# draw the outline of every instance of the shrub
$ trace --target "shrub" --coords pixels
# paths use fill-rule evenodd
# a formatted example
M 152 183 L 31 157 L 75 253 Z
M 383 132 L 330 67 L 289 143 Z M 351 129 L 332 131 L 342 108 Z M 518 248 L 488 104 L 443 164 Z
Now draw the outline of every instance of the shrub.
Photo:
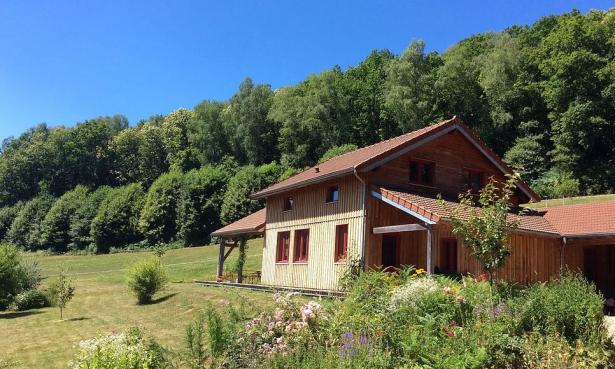
M 41 238 L 40 242 L 43 247 L 52 249 L 56 252 L 63 252 L 67 250 L 67 247 L 70 242 L 70 237 L 69 233 L 71 220 L 75 215 L 76 211 L 82 207 L 88 192 L 87 188 L 83 186 L 77 186 L 75 189 L 66 193 L 59 198 L 48 211 L 42 223 Z
M 544 334 L 560 334 L 571 342 L 580 339 L 590 342 L 596 342 L 601 336 L 603 320 L 603 300 L 593 284 L 587 282 L 583 277 L 573 274 L 567 274 L 557 280 L 547 283 L 535 284 L 522 293 L 520 299 L 521 319 L 520 323 L 522 328 L 527 331 L 536 330 Z
M 229 344 L 231 329 L 230 324 L 231 320 L 225 319 L 214 309 L 210 307 L 203 312 L 197 315 L 193 322 L 188 325 L 185 336 L 186 352 L 185 359 L 191 368 L 203 368 L 209 359 L 213 363 L 223 357 Z M 209 366 L 214 368 L 214 365 Z
M 179 232 L 178 237 L 183 241 L 184 245 L 189 246 L 201 244 L 208 242 L 210 233 L 221 226 L 220 217 L 220 211 L 224 194 L 225 181 L 227 180 L 227 175 L 218 167 L 208 166 L 197 170 L 193 170 L 185 174 L 184 179 L 184 184 L 182 189 L 177 211 Z
M 332 158 L 358 149 L 358 146 L 354 144 L 344 144 L 344 145 L 332 147 L 325 152 L 319 160 L 319 163 L 322 163 Z
M 41 291 L 37 289 L 29 289 L 18 294 L 15 298 L 11 306 L 13 310 L 21 311 L 46 307 L 51 305 L 46 294 Z
M 111 190 L 111 188 L 106 186 L 101 186 L 96 191 L 88 193 L 81 206 L 76 209 L 70 220 L 69 230 L 68 232 L 70 240 L 69 248 L 72 250 L 81 250 L 85 249 L 94 242 L 91 233 L 92 222 L 96 215 L 99 207 L 101 203 Z
M 138 223 L 139 215 L 143 206 L 144 194 L 143 190 L 140 184 L 131 184 L 126 186 L 114 189 L 108 192 L 98 209 L 95 217 L 92 222 L 91 230 L 91 234 L 96 246 L 97 252 L 102 253 L 108 252 L 111 246 L 120 247 L 137 241 L 141 235 L 138 229 Z
M 36 287 L 39 282 L 39 278 L 34 264 L 29 266 L 23 262 L 19 251 L 15 246 L 7 244 L 0 244 L 0 310 L 6 309 L 16 296 L 22 292 Z
M 165 354 L 165 350 L 157 343 L 154 340 L 144 337 L 143 333 L 137 328 L 132 328 L 122 333 L 118 334 L 103 335 L 93 339 L 80 342 L 79 347 L 79 351 L 74 360 L 70 364 L 70 369 L 161 369 L 170 367 L 170 363 Z
M 147 193 L 138 224 L 139 229 L 151 244 L 166 242 L 171 241 L 177 235 L 177 229 L 176 212 L 183 180 L 183 174 L 178 171 L 174 171 L 162 175 L 154 182 Z
M 167 275 L 158 258 L 150 258 L 135 263 L 129 271 L 127 277 L 127 283 L 137 298 L 139 304 L 145 304 L 152 301 L 152 297 L 166 285 L 167 281 Z
M 27 202 L 19 211 L 15 217 L 7 234 L 6 239 L 10 242 L 24 249 L 31 250 L 42 249 L 41 240 L 41 225 L 44 218 L 54 202 L 54 198 L 49 195 L 43 194 Z

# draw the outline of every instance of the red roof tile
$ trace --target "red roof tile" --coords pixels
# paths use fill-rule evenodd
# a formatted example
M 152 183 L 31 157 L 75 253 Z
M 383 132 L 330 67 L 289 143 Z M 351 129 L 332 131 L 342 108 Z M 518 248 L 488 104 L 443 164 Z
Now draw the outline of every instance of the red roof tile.
M 426 127 L 350 152 L 337 156 L 304 171 L 296 175 L 253 194 L 252 197 L 258 198 L 319 182 L 332 178 L 352 173 L 388 156 L 398 150 L 403 150 L 422 139 L 456 125 L 468 134 L 470 140 L 475 141 L 485 154 L 507 173 L 512 173 L 511 169 L 485 144 L 455 116 L 448 120 Z M 520 181 L 519 186 L 533 200 L 540 199 L 526 184 Z
M 263 232 L 266 220 L 266 208 L 264 208 L 243 218 L 225 226 L 211 233 L 212 236 L 232 236 L 245 235 L 258 234 Z
M 545 218 L 564 236 L 579 236 L 588 235 L 615 234 L 615 200 L 603 202 L 573 205 L 567 205 L 541 210 L 546 211 Z
M 381 187 L 374 190 L 382 196 L 432 221 L 437 222 L 444 218 L 449 218 L 453 210 L 460 206 L 460 204 L 452 201 L 446 201 L 443 207 L 438 199 L 406 192 L 401 192 Z M 520 230 L 558 235 L 559 233 L 557 229 L 551 225 L 545 217 L 543 212 L 533 211 L 533 212 L 521 215 L 512 213 L 509 214 L 509 221 L 518 222 L 518 227 Z M 463 212 L 460 216 L 464 216 Z

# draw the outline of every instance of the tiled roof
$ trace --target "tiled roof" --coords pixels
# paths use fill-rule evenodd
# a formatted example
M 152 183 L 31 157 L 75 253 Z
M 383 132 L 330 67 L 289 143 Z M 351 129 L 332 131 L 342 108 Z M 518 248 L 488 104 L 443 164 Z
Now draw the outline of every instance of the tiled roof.
M 588 235 L 615 234 L 615 200 L 610 201 L 585 204 L 559 206 L 542 210 L 546 212 L 545 217 L 559 232 L 562 236 L 579 236 Z
M 401 206 L 435 222 L 451 217 L 452 211 L 461 205 L 455 202 L 444 200 L 444 207 L 437 198 L 405 192 L 379 187 L 372 189 L 377 193 L 379 193 L 382 197 L 392 201 Z M 558 231 L 545 217 L 543 212 L 533 211 L 522 215 L 511 213 L 509 215 L 509 221 L 513 222 L 518 222 L 518 228 L 521 230 L 534 232 L 547 233 L 555 235 L 559 235 Z M 462 213 L 458 215 L 463 218 L 468 213 Z
M 214 236 L 228 236 L 249 235 L 258 234 L 263 232 L 266 220 L 266 208 L 264 208 L 243 218 L 225 226 L 215 231 L 210 235 Z
M 368 146 L 337 156 L 304 171 L 296 175 L 253 194 L 253 197 L 261 197 L 287 189 L 318 182 L 345 174 L 351 173 L 355 168 L 378 159 L 392 151 L 406 146 L 430 133 L 443 129 L 458 122 L 458 118 L 454 117 L 453 118 L 421 129 Z
M 252 194 L 252 198 L 259 198 L 291 189 L 323 181 L 332 178 L 352 173 L 380 160 L 387 157 L 398 150 L 402 150 L 413 145 L 423 139 L 454 126 L 462 129 L 469 139 L 478 145 L 480 150 L 499 167 L 506 173 L 512 173 L 511 169 L 481 140 L 455 116 L 448 120 L 426 127 L 362 148 L 332 158 L 285 180 Z M 517 184 L 532 200 L 538 200 L 539 196 L 534 193 L 528 185 L 521 181 Z

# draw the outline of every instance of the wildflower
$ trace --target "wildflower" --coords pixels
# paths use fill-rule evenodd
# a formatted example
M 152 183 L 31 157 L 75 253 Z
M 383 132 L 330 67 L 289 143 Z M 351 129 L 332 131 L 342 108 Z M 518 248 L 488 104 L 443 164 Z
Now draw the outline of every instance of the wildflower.
M 452 292 L 452 288 L 447 286 L 443 288 L 443 292 L 448 295 L 450 295 Z
M 280 321 L 283 319 L 284 310 L 279 308 L 276 308 L 274 315 L 274 320 L 279 322 Z
M 462 295 L 458 295 L 455 300 L 457 303 L 461 303 L 465 302 L 465 297 Z

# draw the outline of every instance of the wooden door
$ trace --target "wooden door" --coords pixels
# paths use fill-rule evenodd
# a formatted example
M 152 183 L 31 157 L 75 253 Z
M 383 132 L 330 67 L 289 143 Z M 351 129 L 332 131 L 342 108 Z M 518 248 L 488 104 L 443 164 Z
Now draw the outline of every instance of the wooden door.
M 446 238 L 441 240 L 440 245 L 439 255 L 438 272 L 444 274 L 453 275 L 458 273 L 457 258 L 457 254 L 458 250 L 457 245 L 457 240 L 454 238 Z

